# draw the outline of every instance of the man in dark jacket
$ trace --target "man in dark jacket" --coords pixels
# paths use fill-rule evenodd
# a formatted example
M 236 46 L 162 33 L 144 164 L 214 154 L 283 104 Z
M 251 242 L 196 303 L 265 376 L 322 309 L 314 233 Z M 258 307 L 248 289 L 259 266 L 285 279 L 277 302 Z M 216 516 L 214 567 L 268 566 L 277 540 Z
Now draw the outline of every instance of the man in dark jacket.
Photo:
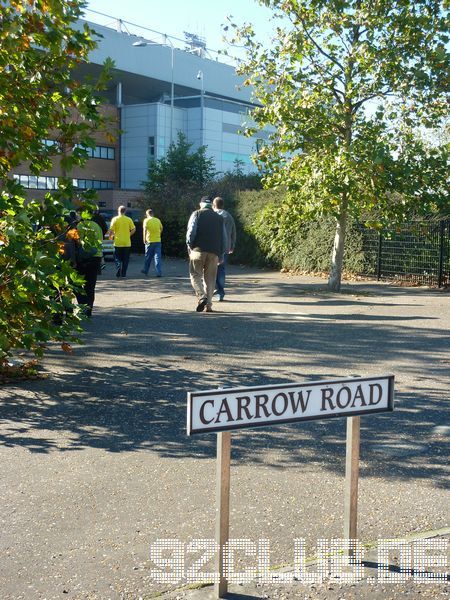
M 201 312 L 206 308 L 206 312 L 212 312 L 212 300 L 215 284 L 218 264 L 222 259 L 226 246 L 226 232 L 223 218 L 212 209 L 212 202 L 209 197 L 205 196 L 200 199 L 200 210 L 194 211 L 191 216 L 188 223 L 186 238 L 190 261 L 189 268 L 191 283 L 198 299 L 196 311 Z

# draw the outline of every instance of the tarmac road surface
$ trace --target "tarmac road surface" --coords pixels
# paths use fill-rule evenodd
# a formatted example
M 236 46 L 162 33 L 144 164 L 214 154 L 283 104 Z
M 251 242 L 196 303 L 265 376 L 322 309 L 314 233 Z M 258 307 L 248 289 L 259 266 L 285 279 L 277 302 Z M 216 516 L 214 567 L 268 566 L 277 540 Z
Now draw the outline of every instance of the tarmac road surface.
M 191 540 L 214 538 L 215 494 L 215 434 L 186 436 L 186 392 L 223 386 L 247 386 L 394 373 L 396 381 L 395 411 L 362 418 L 358 537 L 363 544 L 440 529 L 439 540 L 447 539 L 449 498 L 448 485 L 449 464 L 450 298 L 448 291 L 404 287 L 368 281 L 344 282 L 342 294 L 327 293 L 325 280 L 232 266 L 228 267 L 227 296 L 223 303 L 214 303 L 214 313 L 196 313 L 185 260 L 165 260 L 161 279 L 141 276 L 142 258 L 133 256 L 126 281 L 116 280 L 112 263 L 99 280 L 93 318 L 86 324 L 83 346 L 77 346 L 73 355 L 65 355 L 55 344 L 44 361 L 47 378 L 7 385 L 0 389 L 0 596 L 1 600 L 70 599 L 87 600 L 146 599 L 165 592 L 172 598 L 210 598 L 212 588 L 188 589 L 181 584 L 156 582 L 149 553 L 158 539 L 178 539 L 186 569 L 198 555 L 187 552 Z M 270 540 L 270 567 L 292 567 L 294 539 L 304 538 L 306 557 L 317 554 L 317 540 L 343 537 L 343 476 L 345 464 L 345 419 L 335 419 L 237 431 L 232 434 L 230 537 L 253 541 Z M 260 585 L 256 582 L 232 588 L 242 598 L 401 598 L 445 598 L 449 583 L 421 585 L 410 580 L 403 585 L 365 583 L 343 586 L 333 581 L 317 584 Z M 242 552 L 238 565 L 247 566 Z

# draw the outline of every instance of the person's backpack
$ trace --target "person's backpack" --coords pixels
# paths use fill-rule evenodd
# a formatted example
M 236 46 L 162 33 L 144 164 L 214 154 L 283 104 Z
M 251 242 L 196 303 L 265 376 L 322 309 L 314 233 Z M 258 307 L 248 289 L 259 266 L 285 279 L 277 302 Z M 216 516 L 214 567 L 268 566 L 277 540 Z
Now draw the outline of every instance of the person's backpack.
M 79 238 L 76 243 L 76 247 L 75 251 L 77 264 L 85 263 L 98 256 L 98 246 L 92 238 L 93 233 L 89 232 L 85 239 L 85 234 L 87 233 L 86 229 L 89 230 L 88 226 L 83 232 L 83 222 L 80 222 L 77 227 L 79 234 Z

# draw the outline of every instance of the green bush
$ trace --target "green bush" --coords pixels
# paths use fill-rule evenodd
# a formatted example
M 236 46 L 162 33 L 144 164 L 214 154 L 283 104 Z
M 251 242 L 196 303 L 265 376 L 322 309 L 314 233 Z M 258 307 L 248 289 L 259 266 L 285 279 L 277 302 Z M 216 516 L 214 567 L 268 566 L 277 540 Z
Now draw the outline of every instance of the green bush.
M 232 257 L 232 262 L 261 267 L 268 266 L 277 267 L 281 265 L 277 257 L 270 255 L 270 246 L 268 242 L 271 238 L 273 231 L 267 221 L 265 229 L 262 216 L 266 210 L 270 211 L 282 198 L 283 192 L 274 190 L 250 190 L 236 192 L 234 199 L 234 214 L 237 231 L 237 240 L 236 249 Z
M 174 176 L 172 172 L 156 184 L 149 181 L 146 186 L 146 198 L 142 205 L 143 209 L 152 208 L 155 214 L 162 222 L 164 227 L 162 237 L 164 255 L 176 257 L 186 257 L 187 253 L 185 240 L 187 224 L 191 213 L 198 208 L 201 196 L 206 195 L 213 197 L 220 196 L 224 199 L 225 207 L 235 218 L 238 232 L 238 246 L 234 262 L 243 262 L 241 255 L 247 246 L 251 246 L 251 260 L 244 260 L 248 264 L 257 264 L 264 263 L 264 257 L 256 252 L 256 247 L 250 233 L 250 221 L 245 227 L 241 226 L 240 220 L 236 215 L 240 190 L 261 188 L 261 178 L 255 174 L 246 175 L 238 171 L 225 173 L 220 179 L 213 179 L 208 175 L 207 181 L 201 182 L 194 180 L 187 179 L 182 182 Z M 178 151 L 178 147 L 183 143 L 182 138 L 172 152 Z M 171 154 L 166 162 L 171 165 L 173 161 Z M 184 149 L 184 153 L 188 155 L 189 151 L 189 144 Z M 179 162 L 183 165 L 185 161 L 180 159 Z
M 309 272 L 328 272 L 331 264 L 331 255 L 335 233 L 335 224 L 332 218 L 328 217 L 320 220 L 303 224 L 299 229 L 296 236 L 291 240 L 291 249 L 282 256 L 282 267 L 290 269 Z M 346 247 L 344 261 L 344 271 L 356 274 L 364 271 L 364 258 L 362 234 L 360 230 L 351 223 L 347 226 Z
M 311 222 L 292 221 L 288 209 L 282 206 L 286 191 L 282 190 L 255 190 L 236 194 L 235 200 L 235 213 L 238 231 L 238 242 L 233 261 L 258 266 L 269 266 L 309 272 L 328 272 L 330 267 L 332 247 L 335 233 L 335 223 L 331 217 Z M 346 245 L 346 255 L 344 259 L 344 269 L 349 272 L 359 273 L 364 271 L 364 259 L 362 231 L 350 222 L 348 227 Z

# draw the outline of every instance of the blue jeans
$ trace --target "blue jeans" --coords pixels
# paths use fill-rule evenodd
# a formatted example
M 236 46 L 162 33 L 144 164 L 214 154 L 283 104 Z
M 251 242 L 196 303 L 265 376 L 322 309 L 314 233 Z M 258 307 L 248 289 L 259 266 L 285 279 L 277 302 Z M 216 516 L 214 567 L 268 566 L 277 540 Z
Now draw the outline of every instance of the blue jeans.
M 144 267 L 143 271 L 148 274 L 153 258 L 154 260 L 155 270 L 158 277 L 161 277 L 162 274 L 161 269 L 161 242 L 152 242 L 145 245 L 145 258 Z
M 114 257 L 116 269 L 116 277 L 125 277 L 126 275 L 130 257 L 131 247 L 114 247 Z
M 225 269 L 228 258 L 228 254 L 224 254 L 222 263 L 218 265 L 217 272 L 216 280 L 215 289 L 220 298 L 222 298 L 222 300 L 225 295 L 225 289 L 224 291 L 225 283 Z

